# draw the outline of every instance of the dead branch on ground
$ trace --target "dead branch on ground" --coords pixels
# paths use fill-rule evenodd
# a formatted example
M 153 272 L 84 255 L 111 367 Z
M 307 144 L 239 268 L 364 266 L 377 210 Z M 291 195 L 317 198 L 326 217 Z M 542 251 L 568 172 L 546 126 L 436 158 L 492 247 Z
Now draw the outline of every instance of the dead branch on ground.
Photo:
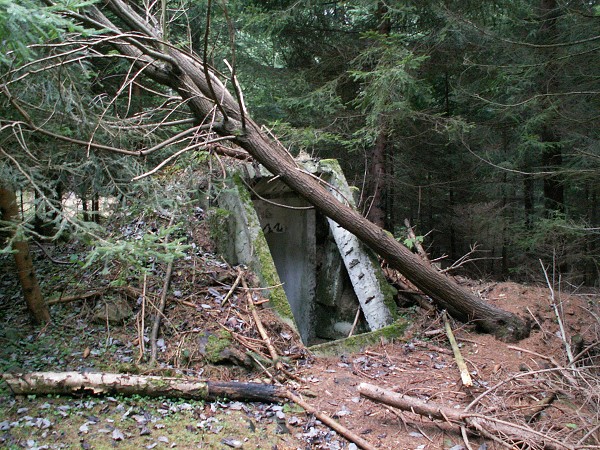
M 268 349 L 275 366 L 279 370 L 283 370 L 283 366 L 281 362 L 278 354 L 275 348 L 272 343 L 270 338 L 264 327 L 256 310 L 252 296 L 245 279 L 242 275 L 241 282 L 242 286 L 245 290 L 249 308 L 258 330 L 264 342 Z M 238 272 L 241 274 L 241 270 Z
M 542 268 L 547 285 L 550 292 L 551 298 L 551 305 L 554 311 L 559 326 L 560 332 L 560 337 L 564 345 L 567 356 L 570 364 L 573 365 L 574 359 L 570 345 L 568 341 L 561 313 L 557 304 L 557 300 L 553 283 L 549 279 L 548 272 L 541 259 L 539 261 Z M 553 282 L 554 280 L 554 265 L 553 267 Z
M 536 448 L 542 448 L 550 450 L 571 450 L 578 448 L 568 444 L 565 444 L 554 438 L 525 426 L 481 414 L 462 411 L 432 402 L 426 402 L 417 398 L 401 394 L 366 383 L 361 383 L 358 388 L 360 394 L 369 399 L 432 419 L 445 421 L 459 428 L 463 426 L 475 434 L 487 434 L 501 438 L 504 442 L 514 444 L 520 443 Z
M 374 450 L 377 448 L 363 438 L 344 427 L 336 421 L 325 414 L 316 410 L 317 409 L 306 402 L 300 397 L 287 390 L 286 397 L 287 398 L 300 406 L 308 413 L 312 414 L 323 423 L 361 448 L 365 450 Z
M 445 310 L 443 313 L 443 317 L 445 328 L 446 333 L 454 354 L 454 357 L 459 370 L 462 382 L 465 387 L 471 387 L 473 384 L 470 374 L 459 348 L 450 325 L 448 318 L 447 312 Z

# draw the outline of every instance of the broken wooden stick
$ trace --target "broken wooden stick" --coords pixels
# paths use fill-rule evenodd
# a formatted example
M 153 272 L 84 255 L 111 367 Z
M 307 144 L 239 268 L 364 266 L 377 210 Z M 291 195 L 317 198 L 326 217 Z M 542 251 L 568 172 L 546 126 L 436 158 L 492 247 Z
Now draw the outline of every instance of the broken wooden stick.
M 151 344 L 151 353 L 150 364 L 155 364 L 158 350 L 157 341 L 159 331 L 161 322 L 161 318 L 164 314 L 165 306 L 166 308 L 167 295 L 172 275 L 173 265 L 172 259 L 168 264 L 159 303 L 154 320 L 150 338 Z
M 308 413 L 313 415 L 323 423 L 350 441 L 354 443 L 359 447 L 365 450 L 376 450 L 376 447 L 355 433 L 345 427 L 324 413 L 317 411 L 316 408 L 306 402 L 300 397 L 287 390 L 286 398 L 300 406 Z
M 463 357 L 461 353 L 451 328 L 446 311 L 443 311 L 443 318 L 446 332 L 447 336 L 452 348 L 454 355 L 455 360 L 460 372 L 462 382 L 465 387 L 471 387 L 473 384 L 471 377 Z
M 238 275 L 232 286 L 224 298 L 221 305 L 225 305 L 229 300 L 229 299 L 232 295 L 238 286 L 241 280 L 243 275 L 243 271 L 238 271 Z
M 409 219 L 407 218 L 403 221 L 407 229 L 407 235 L 410 240 L 413 244 L 418 254 L 424 262 L 425 262 L 431 266 L 431 262 L 427 253 L 423 247 L 420 239 L 416 235 L 413 228 L 410 223 Z
M 89 299 L 100 296 L 109 291 L 123 292 L 127 296 L 135 298 L 139 297 L 142 291 L 131 286 L 107 286 L 102 288 L 86 292 L 65 296 L 60 295 L 51 297 L 47 302 L 48 306 L 49 306 L 61 303 L 66 303 Z
M 241 280 L 242 286 L 244 289 L 247 297 L 248 305 L 260 335 L 268 349 L 270 354 L 271 358 L 275 364 L 275 367 L 279 370 L 283 370 L 283 365 L 279 360 L 279 356 L 275 348 L 272 343 L 270 338 L 264 327 L 256 310 L 256 308 L 252 298 L 252 294 L 248 288 L 245 278 L 242 276 Z
M 414 339 L 410 342 L 417 346 L 424 347 L 430 350 L 438 353 L 447 354 L 449 355 L 454 354 L 451 351 L 446 348 L 440 347 L 435 345 L 430 342 L 424 341 L 418 339 Z
M 547 284 L 550 294 L 551 305 L 554 311 L 559 327 L 560 333 L 559 337 L 560 337 L 564 345 L 565 349 L 570 365 L 573 365 L 574 359 L 572 352 L 571 347 L 568 341 L 562 316 L 557 304 L 557 299 L 555 293 L 554 287 L 549 278 L 548 273 L 541 259 L 539 261 L 543 271 Z
M 543 411 L 553 404 L 553 403 L 558 397 L 557 392 L 552 391 L 535 405 L 529 413 L 526 419 L 528 423 L 532 423 L 536 421 L 540 416 Z
M 561 442 L 549 436 L 524 426 L 480 414 L 463 411 L 432 402 L 427 402 L 417 398 L 397 393 L 371 384 L 361 383 L 358 387 L 359 394 L 369 399 L 432 419 L 442 420 L 459 427 L 464 426 L 475 434 L 485 434 L 497 437 L 502 437 L 503 441 L 524 443 L 536 448 L 542 448 L 550 450 L 572 450 L 573 446 Z
M 84 394 L 103 394 L 142 395 L 152 397 L 158 397 L 162 396 L 187 399 L 210 400 L 223 399 L 245 401 L 278 402 L 287 397 L 282 387 L 268 384 L 231 382 L 207 381 L 200 381 L 196 379 L 152 376 L 146 376 L 112 373 L 49 372 L 34 372 L 30 373 L 5 373 L 1 376 L 6 382 L 13 393 L 18 395 L 45 394 L 79 395 Z
M 65 303 L 88 299 L 100 296 L 106 292 L 107 288 L 102 289 L 81 293 L 68 296 L 62 296 L 54 297 L 50 298 L 47 302 L 48 306 L 49 306 L 61 303 Z
M 151 332 L 150 340 L 151 344 L 151 351 L 150 364 L 155 364 L 158 350 L 157 344 L 157 340 L 161 322 L 161 318 L 164 314 L 167 299 L 167 295 L 172 275 L 173 265 L 173 260 L 170 260 L 167 267 L 160 299 L 160 302 L 155 315 Z M 170 237 L 170 232 L 164 237 L 164 244 L 167 245 Z M 167 229 L 172 226 L 175 215 L 171 216 Z

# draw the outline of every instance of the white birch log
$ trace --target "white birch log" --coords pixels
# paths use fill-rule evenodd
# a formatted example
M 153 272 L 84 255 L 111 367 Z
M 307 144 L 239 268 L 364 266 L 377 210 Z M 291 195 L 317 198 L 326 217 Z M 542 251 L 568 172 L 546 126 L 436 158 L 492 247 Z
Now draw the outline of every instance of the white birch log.
M 327 218 L 332 234 L 337 245 L 358 299 L 365 318 L 371 330 L 376 330 L 391 324 L 393 320 L 391 313 L 385 302 L 385 295 L 381 288 L 382 278 L 377 278 L 377 271 L 379 267 L 374 266 L 374 261 L 356 236 L 331 219 Z M 345 178 L 336 162 L 337 167 L 331 168 L 329 182 L 331 186 L 327 188 L 341 203 L 348 203 L 354 208 L 354 200 Z
M 248 401 L 277 402 L 284 398 L 284 391 L 277 386 L 255 383 L 200 381 L 195 379 L 152 376 L 145 376 L 111 373 L 49 372 L 34 372 L 30 373 L 4 373 L 2 377 L 13 393 L 18 395 L 43 394 L 79 395 L 84 394 L 98 395 L 102 394 L 141 395 L 153 397 L 163 396 L 177 398 L 209 400 L 222 399 Z

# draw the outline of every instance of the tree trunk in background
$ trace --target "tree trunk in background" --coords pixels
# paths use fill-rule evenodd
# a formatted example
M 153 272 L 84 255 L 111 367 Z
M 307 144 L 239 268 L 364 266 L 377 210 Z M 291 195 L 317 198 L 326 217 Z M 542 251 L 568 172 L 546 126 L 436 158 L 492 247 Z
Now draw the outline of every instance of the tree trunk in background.
M 525 226 L 528 230 L 532 227 L 535 209 L 534 204 L 534 180 L 533 175 L 525 174 L 523 177 L 523 203 L 525 219 Z
M 597 224 L 599 219 L 598 215 L 599 211 L 599 205 L 600 201 L 598 194 L 600 190 L 600 186 L 596 183 L 592 182 L 586 190 L 589 190 L 588 199 L 588 203 L 589 207 L 588 216 L 589 223 L 593 224 Z M 589 258 L 586 267 L 586 284 L 593 285 L 594 281 L 597 280 L 600 273 L 600 261 L 596 258 Z M 598 255 L 600 248 L 600 237 L 596 235 L 592 234 L 588 239 L 587 247 L 588 251 L 588 255 Z
M 501 207 L 503 224 L 502 225 L 501 248 L 501 265 L 500 274 L 504 279 L 508 278 L 509 269 L 508 258 L 508 249 L 510 244 L 509 237 L 509 204 L 508 193 L 512 188 L 509 191 L 509 185 L 512 186 L 509 182 L 507 171 L 503 171 L 501 175 L 502 179 L 502 200 Z M 509 138 L 506 128 L 502 130 L 502 147 L 505 159 L 509 157 L 510 151 Z
M 454 190 L 451 186 L 448 191 L 448 202 L 449 216 L 448 220 L 449 226 L 449 256 L 450 260 L 455 260 L 459 258 L 459 255 L 457 254 L 456 233 L 454 223 L 454 217 L 455 199 Z M 449 178 L 453 177 L 449 174 Z
M 547 217 L 552 217 L 556 212 L 565 213 L 564 202 L 564 184 L 561 176 L 554 174 L 544 175 L 543 183 L 544 205 Z M 543 150 L 541 160 L 542 166 L 544 171 L 552 172 L 560 170 L 562 163 L 562 153 L 560 145 L 560 139 L 545 126 L 540 136 L 542 140 L 548 146 Z
M 382 227 L 386 226 L 386 208 L 385 195 L 389 181 L 387 171 L 386 158 L 388 151 L 388 142 L 385 117 L 381 114 L 378 120 L 378 127 L 379 129 L 375 144 L 371 154 L 371 164 L 369 168 L 369 178 L 368 186 L 369 192 L 367 208 L 367 218 L 376 225 Z M 379 1 L 377 6 L 376 17 L 378 24 L 377 32 L 382 35 L 389 35 L 391 28 L 391 23 L 387 15 L 388 9 L 384 2 Z
M 35 273 L 29 249 L 29 245 L 26 241 L 16 237 L 13 241 L 12 248 L 15 252 L 14 254 L 18 277 L 22 288 L 24 297 L 29 311 L 33 319 L 37 323 L 45 323 L 51 320 L 48 308 L 44 301 Z M 17 221 L 19 213 L 16 196 L 14 191 L 8 189 L 0 188 L 0 215 L 4 221 Z
M 560 172 L 563 160 L 562 155 L 561 140 L 554 128 L 556 126 L 547 119 L 540 133 L 540 141 L 546 145 L 541 156 L 541 164 L 544 172 Z M 556 213 L 564 213 L 564 190 L 563 177 L 558 174 L 552 173 L 544 176 L 543 181 L 544 204 L 546 215 L 551 218 Z M 540 0 L 540 18 L 542 22 L 540 32 L 541 44 L 546 45 L 552 44 L 556 40 L 558 8 L 557 0 Z M 538 82 L 546 87 L 541 92 L 552 94 L 558 91 L 555 74 L 558 69 L 555 63 L 553 63 L 555 57 L 554 50 L 545 50 L 544 55 L 548 62 L 544 71 L 544 79 Z M 553 106 L 546 99 L 543 103 L 545 108 L 549 109 Z
M 510 244 L 509 239 L 509 232 L 508 227 L 509 221 L 507 215 L 508 202 L 506 190 L 508 185 L 508 179 L 507 174 L 505 171 L 502 175 L 503 192 L 502 197 L 502 218 L 503 224 L 502 224 L 501 247 L 501 268 L 500 273 L 502 277 L 507 278 L 509 269 L 508 258 L 508 248 Z
M 88 201 L 86 196 L 85 194 L 81 196 L 82 209 L 83 219 L 86 223 L 90 221 L 89 210 Z
M 447 172 L 447 181 L 449 186 L 448 191 L 448 214 L 447 218 L 449 229 L 449 260 L 457 260 L 462 255 L 458 255 L 457 247 L 456 230 L 454 218 L 455 216 L 455 200 L 454 179 L 454 175 L 455 171 L 454 164 L 450 163 Z M 451 117 L 453 112 L 452 111 L 450 100 L 450 85 L 449 80 L 450 76 L 446 70 L 444 78 L 444 97 L 445 109 L 444 113 L 447 118 Z M 447 146 L 448 156 L 448 161 L 453 161 L 452 153 L 456 151 L 454 145 L 450 144 Z
M 51 189 L 40 187 L 41 193 L 36 190 L 34 194 L 35 198 L 35 206 L 34 231 L 40 235 L 46 237 L 50 237 L 55 234 L 57 228 L 54 222 L 58 216 L 57 212 L 48 207 L 47 201 L 52 202 L 55 207 L 60 211 L 62 211 L 62 206 L 63 186 L 59 181 L 53 190 Z
M 100 207 L 100 198 L 99 193 L 95 192 L 92 197 L 93 223 L 94 221 L 97 225 L 101 223 Z
M 384 228 L 386 220 L 385 201 L 384 197 L 385 185 L 387 182 L 385 159 L 386 161 L 387 137 L 383 128 L 383 121 L 379 120 L 381 129 L 377 137 L 375 146 L 372 152 L 372 157 L 371 164 L 369 168 L 369 192 L 372 194 L 368 197 L 369 201 L 367 205 L 367 217 L 372 223 Z
M 390 234 L 360 215 L 356 210 L 337 200 L 327 187 L 300 166 L 283 146 L 274 141 L 250 118 L 240 112 L 239 103 L 225 87 L 213 72 L 209 71 L 198 61 L 175 47 L 166 46 L 170 64 L 152 64 L 152 56 L 142 54 L 140 48 L 114 40 L 113 45 L 123 54 L 131 57 L 144 69 L 144 73 L 155 81 L 176 90 L 181 96 L 200 123 L 208 114 L 214 114 L 215 101 L 219 106 L 219 111 L 213 125 L 213 130 L 222 136 L 230 136 L 232 142 L 244 149 L 268 170 L 312 204 L 325 215 L 356 236 L 398 270 L 419 288 L 458 319 L 465 321 L 473 321 L 481 330 L 492 333 L 506 340 L 517 340 L 529 335 L 529 325 L 516 315 L 484 302 L 449 278 L 428 266 Z M 111 0 L 108 5 L 112 11 L 135 31 L 145 34 L 152 33 L 153 27 L 121 0 Z M 96 24 L 120 32 L 97 7 L 91 5 L 87 10 Z

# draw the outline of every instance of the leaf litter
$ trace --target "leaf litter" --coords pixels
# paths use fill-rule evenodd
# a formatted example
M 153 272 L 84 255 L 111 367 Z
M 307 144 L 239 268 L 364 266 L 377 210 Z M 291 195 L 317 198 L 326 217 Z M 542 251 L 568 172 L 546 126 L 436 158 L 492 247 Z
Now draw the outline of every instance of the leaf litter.
M 266 309 L 259 312 L 280 355 L 285 355 L 287 367 L 303 382 L 292 384 L 315 406 L 382 449 L 465 449 L 460 433 L 446 423 L 425 421 L 420 417 L 377 405 L 357 396 L 356 385 L 366 381 L 399 392 L 462 409 L 492 385 L 525 374 L 520 383 L 507 381 L 505 389 L 483 397 L 482 407 L 496 407 L 500 416 L 513 421 L 515 414 L 552 387 L 551 380 L 537 377 L 537 371 L 548 369 L 548 360 L 524 351 L 515 350 L 489 336 L 477 334 L 458 323 L 457 336 L 476 382 L 471 390 L 463 389 L 451 355 L 422 347 L 423 336 L 430 345 L 448 348 L 443 334 L 426 334 L 439 328 L 439 317 L 413 307 L 404 312 L 414 323 L 405 341 L 379 343 L 358 353 L 326 358 L 314 358 L 287 327 Z M 0 296 L 0 320 L 9 325 L 0 331 L 2 370 L 65 370 L 130 372 L 267 383 L 272 382 L 263 370 L 242 367 L 225 358 L 224 364 L 211 364 L 199 350 L 198 337 L 204 333 L 218 338 L 225 328 L 234 338 L 227 345 L 244 353 L 250 348 L 257 357 L 269 358 L 242 299 L 236 292 L 224 301 L 237 273 L 214 255 L 199 222 L 190 233 L 195 244 L 183 260 L 177 261 L 172 281 L 172 290 L 157 346 L 159 350 L 158 366 L 150 367 L 140 355 L 140 341 L 149 344 L 149 329 L 139 333 L 140 289 L 107 291 L 110 295 L 121 296 L 133 305 L 136 316 L 119 324 L 100 323 L 90 320 L 99 299 L 52 306 L 53 323 L 42 329 L 31 327 L 24 309 L 17 301 L 19 288 L 11 276 L 11 258 L 0 257 L 0 280 L 7 295 Z M 351 449 L 358 448 L 314 418 L 294 409 L 294 405 L 230 402 L 208 402 L 119 397 L 73 398 L 53 396 L 14 398 L 4 387 L 0 388 L 0 448 L 171 448 L 190 448 Z M 513 283 L 471 283 L 471 290 L 484 292 L 490 301 L 525 316 L 531 313 L 539 324 L 531 337 L 517 344 L 528 351 L 561 359 L 562 342 L 543 286 L 526 286 Z M 565 297 L 566 327 L 571 335 L 597 336 L 597 292 Z M 568 403 L 577 398 L 574 393 L 557 407 L 545 411 L 538 427 L 543 430 L 581 430 L 581 420 L 593 423 L 599 418 L 582 414 L 580 422 L 571 416 Z M 78 288 L 97 285 L 93 267 L 75 277 Z M 147 286 L 148 299 L 154 301 L 161 291 L 161 267 L 156 267 L 157 280 Z M 480 450 L 501 448 L 494 441 L 471 437 L 471 446 Z M 137 222 L 126 231 L 136 236 L 143 231 L 145 223 Z M 57 269 L 37 255 L 49 278 Z M 581 412 L 590 405 L 578 404 Z M 65 255 L 74 250 L 68 245 Z

